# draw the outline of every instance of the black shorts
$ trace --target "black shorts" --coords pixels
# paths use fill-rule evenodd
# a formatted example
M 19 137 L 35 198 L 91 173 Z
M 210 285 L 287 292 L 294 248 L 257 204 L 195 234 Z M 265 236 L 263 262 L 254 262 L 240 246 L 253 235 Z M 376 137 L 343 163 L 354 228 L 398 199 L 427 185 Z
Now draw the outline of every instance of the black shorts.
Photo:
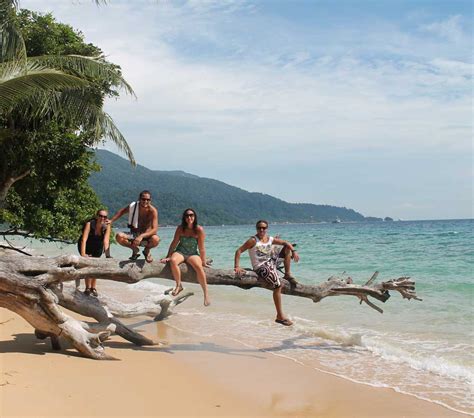
M 104 250 L 103 244 L 101 243 L 93 243 L 87 242 L 86 245 L 86 249 L 85 253 L 91 257 L 98 258 L 100 258 Z M 79 241 L 77 245 L 79 253 L 80 255 L 81 253 L 81 242 Z

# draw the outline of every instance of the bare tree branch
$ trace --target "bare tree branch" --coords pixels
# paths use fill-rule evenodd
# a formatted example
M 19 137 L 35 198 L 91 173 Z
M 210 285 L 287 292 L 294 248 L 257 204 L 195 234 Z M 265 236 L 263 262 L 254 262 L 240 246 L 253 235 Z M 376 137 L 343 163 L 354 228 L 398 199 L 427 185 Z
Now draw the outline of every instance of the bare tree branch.
M 157 262 L 147 263 L 143 260 L 134 262 L 127 260 L 103 259 L 66 255 L 53 258 L 33 256 L 4 255 L 0 261 L 0 306 L 16 312 L 33 325 L 39 335 L 53 337 L 52 342 L 58 346 L 58 337 L 66 338 L 85 356 L 96 359 L 110 359 L 101 343 L 113 332 L 138 345 L 152 345 L 157 343 L 134 331 L 121 322 L 117 317 L 130 317 L 138 315 L 147 315 L 159 320 L 170 314 L 170 309 L 188 298 L 191 294 L 182 294 L 174 298 L 169 295 L 162 295 L 156 298 L 149 297 L 137 304 L 124 304 L 107 297 L 96 299 L 85 296 L 75 288 L 73 283 L 68 286 L 63 284 L 91 277 L 127 283 L 136 283 L 142 280 L 153 277 L 173 279 L 169 266 Z M 390 296 L 389 291 L 397 291 L 405 298 L 419 300 L 415 291 L 415 282 L 406 277 L 402 277 L 377 284 L 373 284 L 377 276 L 377 272 L 363 285 L 355 285 L 351 280 L 331 277 L 326 281 L 316 285 L 291 284 L 284 279 L 282 292 L 289 295 L 307 298 L 317 302 L 328 296 L 352 295 L 372 308 L 382 313 L 382 309 L 370 301 L 369 297 L 385 303 Z M 237 277 L 232 270 L 225 270 L 206 268 L 208 284 L 234 286 L 244 289 L 250 289 L 256 287 L 271 289 L 270 285 L 256 276 L 254 272 L 248 271 L 241 277 Z M 98 324 L 94 327 L 73 318 L 61 311 L 60 306 L 96 320 Z M 181 267 L 183 282 L 197 283 L 195 272 L 184 264 Z

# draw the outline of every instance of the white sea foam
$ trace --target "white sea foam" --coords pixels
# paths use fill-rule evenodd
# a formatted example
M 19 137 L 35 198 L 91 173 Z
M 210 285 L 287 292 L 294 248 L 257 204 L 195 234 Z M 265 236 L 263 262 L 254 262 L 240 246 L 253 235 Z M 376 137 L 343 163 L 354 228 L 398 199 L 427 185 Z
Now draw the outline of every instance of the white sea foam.
M 316 322 L 295 316 L 295 323 L 294 327 L 295 331 L 303 333 L 306 337 L 315 337 L 320 338 L 338 343 L 344 346 L 358 346 L 362 345 L 360 334 L 351 334 L 344 331 L 319 325 Z
M 416 370 L 422 370 L 427 371 L 451 378 L 456 379 L 462 379 L 472 385 L 474 376 L 472 368 L 466 365 L 457 364 L 445 358 L 427 353 L 436 351 L 433 348 L 422 350 L 416 352 L 404 349 L 401 345 L 397 346 L 382 340 L 378 338 L 362 337 L 362 345 L 371 352 L 385 359 L 397 362 L 402 362 L 407 364 L 412 368 Z M 399 344 L 404 343 L 400 341 Z M 423 344 L 421 341 L 419 344 Z

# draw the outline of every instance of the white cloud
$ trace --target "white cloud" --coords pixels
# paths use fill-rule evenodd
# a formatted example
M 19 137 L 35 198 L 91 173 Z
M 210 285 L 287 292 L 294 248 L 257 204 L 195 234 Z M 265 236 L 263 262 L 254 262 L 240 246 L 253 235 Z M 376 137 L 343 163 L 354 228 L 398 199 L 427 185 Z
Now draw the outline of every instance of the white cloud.
M 432 33 L 440 37 L 445 38 L 452 42 L 458 42 L 463 39 L 462 16 L 458 15 L 454 15 L 447 18 L 447 19 L 435 22 L 429 24 L 425 24 L 420 26 L 420 30 L 426 32 Z
M 71 24 L 86 34 L 86 40 L 101 46 L 111 61 L 121 65 L 125 78 L 133 85 L 138 97 L 137 101 L 124 98 L 107 103 L 107 110 L 124 132 L 140 163 L 155 169 L 183 169 L 201 175 L 215 177 L 240 186 L 290 197 L 295 201 L 338 201 L 350 207 L 360 200 L 344 201 L 328 189 L 327 196 L 317 196 L 308 189 L 298 188 L 298 196 L 289 192 L 298 179 L 299 168 L 368 153 L 402 155 L 406 152 L 421 155 L 442 149 L 465 154 L 471 152 L 472 118 L 472 40 L 467 43 L 460 15 L 419 27 L 425 33 L 436 34 L 437 40 L 402 31 L 396 23 L 382 21 L 369 28 L 352 27 L 336 29 L 295 24 L 282 17 L 260 16 L 257 8 L 247 1 L 192 1 L 179 3 L 168 1 L 145 1 L 137 3 L 115 2 L 100 8 L 85 0 L 79 4 L 61 0 L 49 0 L 47 6 L 59 20 Z M 285 167 L 289 183 L 282 189 L 277 185 L 270 190 L 266 180 L 246 179 L 244 172 L 262 163 L 262 157 L 271 168 Z M 22 0 L 22 7 L 46 11 L 43 0 Z M 354 188 L 375 208 L 373 199 L 355 184 Z M 413 212 L 420 216 L 422 204 L 414 201 Z M 399 170 L 401 181 L 414 181 L 412 176 L 407 180 Z M 361 176 L 358 182 L 362 186 L 368 179 Z M 338 188 L 344 188 L 344 180 L 340 178 Z M 410 208 L 403 207 L 405 219 Z

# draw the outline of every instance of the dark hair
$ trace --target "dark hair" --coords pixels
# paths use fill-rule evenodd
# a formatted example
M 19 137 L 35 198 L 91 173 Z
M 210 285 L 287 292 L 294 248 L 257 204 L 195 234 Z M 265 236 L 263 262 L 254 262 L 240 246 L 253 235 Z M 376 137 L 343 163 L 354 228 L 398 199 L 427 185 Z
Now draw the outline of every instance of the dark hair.
M 197 229 L 198 223 L 197 215 L 195 210 L 191 208 L 186 208 L 188 209 L 185 209 L 182 215 L 182 218 L 181 227 L 184 231 L 187 227 L 186 216 L 185 216 L 188 211 L 192 211 L 194 214 L 193 230 L 195 231 Z
M 256 226 L 257 228 L 260 223 L 265 223 L 268 228 L 269 224 L 268 221 L 262 219 L 262 220 L 257 221 L 256 224 Z
M 144 194 L 149 194 L 151 198 L 151 192 L 147 190 L 144 190 L 140 192 L 139 196 L 140 200 Z

